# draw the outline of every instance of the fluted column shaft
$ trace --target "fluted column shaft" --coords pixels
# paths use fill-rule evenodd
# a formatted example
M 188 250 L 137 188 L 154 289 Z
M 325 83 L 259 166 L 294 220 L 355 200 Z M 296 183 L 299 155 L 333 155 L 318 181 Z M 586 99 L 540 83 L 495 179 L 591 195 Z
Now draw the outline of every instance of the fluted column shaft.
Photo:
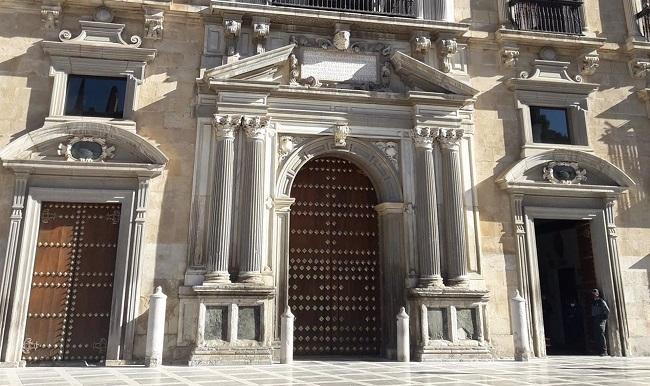
M 213 179 L 213 198 L 211 218 L 209 233 L 207 271 L 205 277 L 204 284 L 230 283 L 230 279 L 228 263 L 230 254 L 230 240 L 232 221 L 233 184 L 234 166 L 234 144 L 235 132 L 241 121 L 241 116 L 221 116 L 215 115 L 213 125 L 215 131 L 216 147 L 214 163 L 215 167 Z
M 416 128 L 413 132 L 413 138 L 416 149 L 416 212 L 417 242 L 420 270 L 419 286 L 424 287 L 441 287 L 443 283 L 441 273 L 438 221 L 436 193 L 436 181 L 433 154 L 434 130 L 427 128 Z
M 444 189 L 446 221 L 446 239 L 448 256 L 449 280 L 451 284 L 462 285 L 467 284 L 467 253 L 466 236 L 464 214 L 463 191 L 460 162 L 460 142 L 463 136 L 463 130 L 448 130 L 442 129 L 438 138 L 442 152 L 442 163 L 445 174 L 443 190 Z
M 250 184 L 246 196 L 246 204 L 248 208 L 248 230 L 245 242 L 245 251 L 238 278 L 241 282 L 262 284 L 262 279 L 261 275 L 263 251 L 263 235 L 264 197 L 264 155 L 265 141 L 269 119 L 264 117 L 243 117 L 242 126 L 248 139 L 247 143 L 250 166 Z

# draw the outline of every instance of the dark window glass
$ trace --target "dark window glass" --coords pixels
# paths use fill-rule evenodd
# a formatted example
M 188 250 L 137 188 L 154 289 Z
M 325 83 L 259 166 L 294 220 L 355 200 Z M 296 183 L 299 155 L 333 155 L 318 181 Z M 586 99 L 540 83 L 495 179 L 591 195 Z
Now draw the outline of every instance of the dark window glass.
M 126 91 L 126 78 L 120 78 L 74 75 L 69 75 L 68 79 L 65 110 L 65 115 L 86 116 L 117 118 L 122 118 L 124 110 L 124 102 Z
M 533 140 L 536 143 L 567 144 L 571 144 L 570 127 L 569 127 L 567 110 L 560 108 L 536 107 L 530 106 Z

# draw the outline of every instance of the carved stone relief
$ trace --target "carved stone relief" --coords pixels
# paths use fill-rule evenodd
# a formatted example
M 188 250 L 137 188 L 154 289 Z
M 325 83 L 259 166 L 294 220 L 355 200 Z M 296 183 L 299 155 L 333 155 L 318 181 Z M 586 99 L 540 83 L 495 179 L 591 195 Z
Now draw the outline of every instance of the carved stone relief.
M 399 144 L 395 142 L 389 141 L 386 142 L 382 141 L 372 143 L 378 147 L 391 162 L 398 171 L 399 169 Z
M 340 122 L 335 125 L 334 130 L 335 147 L 344 147 L 347 145 L 346 140 L 351 131 L 347 122 Z
M 543 178 L 548 182 L 556 184 L 581 184 L 587 180 L 587 173 L 585 169 L 579 167 L 578 162 L 559 162 L 551 161 L 544 167 Z
M 257 17 L 253 19 L 253 27 L 254 37 L 256 44 L 256 54 L 261 54 L 266 52 L 266 42 L 268 37 L 270 33 L 270 19 L 266 18 Z
M 450 72 L 452 68 L 452 64 L 451 59 L 458 51 L 458 42 L 454 39 L 441 39 L 438 41 L 441 70 L 446 73 Z
M 163 35 L 163 29 L 164 13 L 162 10 L 150 8 L 145 8 L 144 21 L 144 32 L 145 30 L 144 38 L 148 39 L 157 40 L 162 39 Z
M 46 3 L 45 1 L 41 8 L 41 19 L 45 30 L 58 30 L 60 26 L 60 18 L 62 10 L 60 3 L 58 2 Z
M 278 152 L 280 160 L 284 159 L 289 155 L 302 143 L 308 139 L 304 137 L 285 135 L 279 137 L 278 148 Z
M 75 137 L 66 143 L 60 143 L 58 147 L 58 155 L 65 157 L 67 161 L 89 162 L 101 162 L 114 157 L 115 147 L 107 144 L 105 139 L 92 137 Z

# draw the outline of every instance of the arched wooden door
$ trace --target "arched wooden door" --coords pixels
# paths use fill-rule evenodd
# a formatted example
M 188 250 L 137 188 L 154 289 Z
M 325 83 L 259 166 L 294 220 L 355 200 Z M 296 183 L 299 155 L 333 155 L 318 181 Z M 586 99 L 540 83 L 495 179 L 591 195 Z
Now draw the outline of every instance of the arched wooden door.
M 361 169 L 347 160 L 324 156 L 308 162 L 297 175 L 292 187 L 292 195 L 296 200 L 291 212 L 290 253 L 289 260 L 289 304 L 295 316 L 294 348 L 297 355 L 378 355 L 381 345 L 379 298 L 378 221 L 374 208 L 377 204 L 377 197 L 371 181 Z

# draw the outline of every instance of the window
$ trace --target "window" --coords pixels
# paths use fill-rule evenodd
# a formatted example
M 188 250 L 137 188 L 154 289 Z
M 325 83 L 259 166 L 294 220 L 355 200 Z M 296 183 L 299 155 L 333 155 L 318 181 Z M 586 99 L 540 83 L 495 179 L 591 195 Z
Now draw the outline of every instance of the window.
M 570 128 L 567 109 L 563 108 L 557 108 L 530 106 L 530 111 L 533 141 L 537 143 L 564 144 L 572 144 L 572 140 L 570 132 Z
M 126 91 L 127 79 L 123 78 L 92 76 L 68 75 L 67 90 L 65 104 L 65 115 L 101 117 L 112 118 L 123 118 Z

